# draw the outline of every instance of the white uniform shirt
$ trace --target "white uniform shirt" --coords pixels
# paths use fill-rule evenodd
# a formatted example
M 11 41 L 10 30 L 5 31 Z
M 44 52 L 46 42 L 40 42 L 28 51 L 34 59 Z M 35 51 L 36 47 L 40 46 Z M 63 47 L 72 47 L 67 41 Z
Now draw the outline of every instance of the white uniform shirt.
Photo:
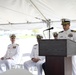
M 45 56 L 39 56 L 39 53 L 38 44 L 35 44 L 33 47 L 30 57 L 33 58 L 40 58 L 38 59 L 44 60 L 45 58 Z
M 68 29 L 70 30 L 65 31 L 61 31 L 58 35 L 58 39 L 69 39 L 75 41 L 76 41 L 76 32 L 72 30 Z

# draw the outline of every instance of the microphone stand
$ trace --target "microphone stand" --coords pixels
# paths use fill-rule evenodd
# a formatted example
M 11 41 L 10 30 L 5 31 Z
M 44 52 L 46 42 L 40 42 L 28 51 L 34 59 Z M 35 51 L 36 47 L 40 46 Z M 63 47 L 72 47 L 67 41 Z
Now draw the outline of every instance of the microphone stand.
M 50 40 L 50 19 L 46 20 L 41 20 L 46 23 L 49 30 L 48 31 L 48 36 Z M 45 31 L 44 29 L 43 33 L 44 35 L 44 31 Z
M 50 27 L 50 20 L 50 19 L 46 21 L 48 22 L 46 22 L 49 29 Z M 50 30 L 47 32 L 49 32 L 49 36 L 48 34 L 50 40 Z

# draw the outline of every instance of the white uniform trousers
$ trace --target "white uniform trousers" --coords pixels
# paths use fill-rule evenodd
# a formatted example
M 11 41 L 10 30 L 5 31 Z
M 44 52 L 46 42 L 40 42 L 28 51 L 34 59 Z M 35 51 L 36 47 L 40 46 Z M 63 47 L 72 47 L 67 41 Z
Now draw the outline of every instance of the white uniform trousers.
M 31 60 L 27 61 L 24 63 L 24 68 L 28 70 L 29 70 L 30 67 L 35 66 L 37 67 L 38 71 L 38 75 L 42 75 L 42 65 L 43 61 L 39 61 L 36 63 Z
M 2 66 L 4 63 L 6 70 L 12 69 L 11 68 L 11 64 L 13 64 L 13 60 L 9 59 L 7 60 L 0 60 L 0 71 L 4 72 L 3 68 L 2 70 Z
M 76 75 L 76 55 L 74 56 L 72 56 L 72 72 L 73 70 L 72 75 Z

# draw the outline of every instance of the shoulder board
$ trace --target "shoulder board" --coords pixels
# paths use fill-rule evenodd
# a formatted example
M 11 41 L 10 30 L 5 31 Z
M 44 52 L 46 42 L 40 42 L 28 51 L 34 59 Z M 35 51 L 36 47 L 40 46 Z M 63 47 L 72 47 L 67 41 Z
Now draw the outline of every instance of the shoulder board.
M 60 33 L 64 32 L 62 31 L 58 32 Z
M 71 32 L 76 32 L 76 30 L 71 30 Z
M 17 44 L 15 45 L 19 46 L 19 44 Z
M 36 44 L 33 46 L 37 46 L 37 44 Z

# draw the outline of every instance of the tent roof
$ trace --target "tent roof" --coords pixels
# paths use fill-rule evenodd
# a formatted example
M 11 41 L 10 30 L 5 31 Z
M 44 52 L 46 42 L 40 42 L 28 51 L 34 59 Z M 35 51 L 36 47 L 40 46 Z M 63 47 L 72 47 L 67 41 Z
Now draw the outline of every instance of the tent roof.
M 41 21 L 48 19 L 46 20 L 51 19 L 51 21 L 60 21 L 61 18 L 68 18 L 72 20 L 76 20 L 76 16 L 75 18 L 76 12 L 76 0 L 0 0 L 0 24 L 4 24 L 15 23 L 20 23 L 35 22 L 43 22 Z

